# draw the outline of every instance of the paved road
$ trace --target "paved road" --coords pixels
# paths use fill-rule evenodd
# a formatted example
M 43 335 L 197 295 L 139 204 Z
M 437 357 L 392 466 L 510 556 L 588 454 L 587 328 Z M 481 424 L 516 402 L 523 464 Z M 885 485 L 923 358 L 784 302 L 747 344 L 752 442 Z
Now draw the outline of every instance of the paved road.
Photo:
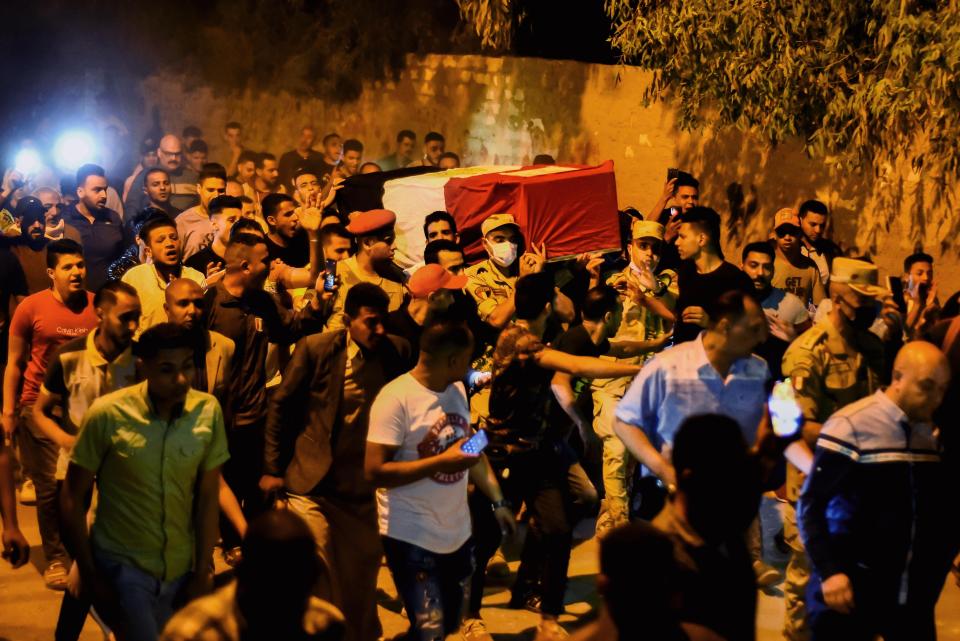
M 6 563 L 0 563 L 0 641 L 48 641 L 52 636 L 60 601 L 60 594 L 44 589 L 39 569 L 42 565 L 42 552 L 36 544 L 32 550 L 32 563 L 14 573 Z M 589 616 L 598 603 L 593 583 L 598 566 L 596 541 L 592 539 L 579 543 L 572 554 L 566 613 L 560 620 L 569 628 L 575 628 L 581 619 Z M 506 606 L 509 596 L 509 581 L 488 588 L 484 601 L 483 615 L 498 641 L 530 639 L 538 618 L 525 611 L 510 610 Z M 951 577 L 945 589 L 938 608 L 939 641 L 960 641 L 960 590 Z M 758 640 L 763 641 L 781 640 L 780 628 L 783 616 L 782 595 L 775 589 L 768 593 L 761 593 L 758 614 Z M 380 612 L 386 638 L 397 635 L 408 627 L 405 618 L 400 615 L 400 606 L 388 571 L 384 567 L 380 573 L 381 603 Z M 21 507 L 19 511 L 22 529 L 31 542 L 40 543 L 34 509 Z M 763 512 L 766 534 L 776 528 L 776 509 L 774 504 L 767 503 Z M 89 621 L 82 634 L 81 641 L 100 641 L 102 637 L 96 625 Z M 771 549 L 767 549 L 768 557 L 776 564 L 782 565 L 784 559 Z M 590 531 L 591 523 L 585 522 L 577 532 L 585 537 Z M 226 570 L 218 558 L 218 573 Z M 515 571 L 518 562 L 512 561 L 511 568 Z

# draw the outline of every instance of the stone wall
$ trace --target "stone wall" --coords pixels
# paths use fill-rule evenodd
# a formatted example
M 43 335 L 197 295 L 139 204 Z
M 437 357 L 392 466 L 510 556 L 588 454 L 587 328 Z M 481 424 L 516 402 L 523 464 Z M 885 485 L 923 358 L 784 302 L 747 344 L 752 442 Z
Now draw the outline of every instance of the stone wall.
M 406 69 L 393 81 L 371 83 L 356 102 L 344 104 L 250 91 L 226 96 L 176 77 L 151 77 L 143 82 L 144 121 L 155 105 L 167 130 L 178 131 L 187 124 L 196 124 L 205 132 L 213 160 L 224 157 L 219 131 L 225 121 L 243 122 L 247 147 L 280 153 L 292 147 L 301 125 L 312 122 L 320 132 L 334 131 L 365 142 L 365 159 L 375 159 L 390 152 L 396 132 L 404 127 L 416 131 L 420 140 L 429 129 L 445 133 L 448 150 L 459 152 L 465 164 L 528 163 L 536 153 L 550 153 L 562 162 L 593 164 L 609 158 L 615 161 L 620 204 L 646 211 L 658 197 L 669 165 L 686 169 L 701 178 L 703 202 L 717 209 L 726 219 L 728 258 L 738 262 L 741 243 L 766 237 L 774 211 L 814 196 L 830 204 L 833 212 L 833 236 L 839 241 L 871 252 L 885 271 L 899 274 L 901 260 L 918 242 L 936 257 L 942 297 L 960 287 L 957 252 L 954 241 L 960 226 L 948 199 L 934 202 L 934 189 L 909 171 L 890 172 L 900 198 L 892 201 L 874 195 L 859 175 L 835 176 L 824 163 L 807 158 L 797 142 L 788 142 L 773 149 L 738 131 L 682 133 L 676 130 L 671 110 L 661 103 L 645 107 L 641 99 L 648 76 L 636 68 L 534 59 L 436 55 L 410 58 Z

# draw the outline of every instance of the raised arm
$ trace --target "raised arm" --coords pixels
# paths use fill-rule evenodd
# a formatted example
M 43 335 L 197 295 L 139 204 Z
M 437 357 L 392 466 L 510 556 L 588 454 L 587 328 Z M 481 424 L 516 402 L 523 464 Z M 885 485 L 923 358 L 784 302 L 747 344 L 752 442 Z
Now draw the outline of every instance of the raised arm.
M 608 355 L 618 358 L 628 358 L 662 350 L 669 342 L 672 337 L 672 331 L 656 339 L 639 341 L 629 340 L 610 340 L 610 348 Z
M 658 199 L 648 211 L 646 217 L 651 220 L 657 221 L 661 211 L 666 208 L 667 204 L 674 197 L 676 180 L 675 178 L 665 182 L 663 190 Z

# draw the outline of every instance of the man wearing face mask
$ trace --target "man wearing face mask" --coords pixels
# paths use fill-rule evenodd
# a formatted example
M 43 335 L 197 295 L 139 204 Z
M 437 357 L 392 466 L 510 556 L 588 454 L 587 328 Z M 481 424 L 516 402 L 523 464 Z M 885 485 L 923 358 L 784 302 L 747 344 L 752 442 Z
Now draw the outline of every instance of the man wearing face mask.
M 884 347 L 879 338 L 869 331 L 879 311 L 879 298 L 888 293 L 878 285 L 878 267 L 864 261 L 846 258 L 836 258 L 833 263 L 829 290 L 832 306 L 826 316 L 797 338 L 785 352 L 782 367 L 783 374 L 790 377 L 805 418 L 803 437 L 811 449 L 815 446 L 822 425 L 834 412 L 851 403 L 867 396 L 879 389 L 884 370 Z M 809 560 L 799 536 L 796 517 L 796 504 L 806 475 L 790 464 L 787 470 L 787 502 L 784 507 L 784 536 L 791 550 L 784 587 L 786 611 L 784 635 L 789 641 L 805 641 L 810 638 L 810 630 L 806 620 L 805 593 L 810 573 Z
M 672 312 L 678 296 L 676 276 L 672 270 L 666 270 L 655 276 L 663 246 L 664 227 L 657 222 L 636 220 L 631 225 L 632 240 L 628 248 L 630 263 L 625 269 L 609 278 L 607 283 L 618 292 L 623 311 L 610 343 L 625 341 L 648 343 L 647 349 L 641 353 L 617 360 L 641 365 L 666 345 L 672 334 Z M 621 440 L 614 434 L 615 410 L 631 381 L 630 377 L 613 379 L 596 379 L 592 382 L 594 415 L 592 428 L 603 443 L 603 477 L 605 494 L 597 524 L 598 535 L 628 521 L 628 503 L 627 478 L 631 460 Z
M 536 248 L 517 259 L 519 250 L 523 245 L 524 240 L 513 216 L 509 214 L 494 214 L 487 218 L 481 225 L 483 247 L 490 258 L 466 269 L 468 279 L 467 290 L 477 302 L 479 318 L 495 328 L 502 329 L 512 320 L 516 310 L 514 296 L 517 277 L 542 271 L 545 260 L 542 249 L 539 253 Z

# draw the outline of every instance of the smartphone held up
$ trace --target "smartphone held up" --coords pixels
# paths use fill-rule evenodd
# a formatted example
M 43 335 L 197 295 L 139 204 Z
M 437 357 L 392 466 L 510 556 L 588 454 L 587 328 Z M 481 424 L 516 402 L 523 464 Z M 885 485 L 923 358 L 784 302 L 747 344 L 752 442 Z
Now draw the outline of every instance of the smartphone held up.
M 325 272 L 323 286 L 324 291 L 331 292 L 336 289 L 337 267 L 337 261 L 328 258 L 325 262 Z

